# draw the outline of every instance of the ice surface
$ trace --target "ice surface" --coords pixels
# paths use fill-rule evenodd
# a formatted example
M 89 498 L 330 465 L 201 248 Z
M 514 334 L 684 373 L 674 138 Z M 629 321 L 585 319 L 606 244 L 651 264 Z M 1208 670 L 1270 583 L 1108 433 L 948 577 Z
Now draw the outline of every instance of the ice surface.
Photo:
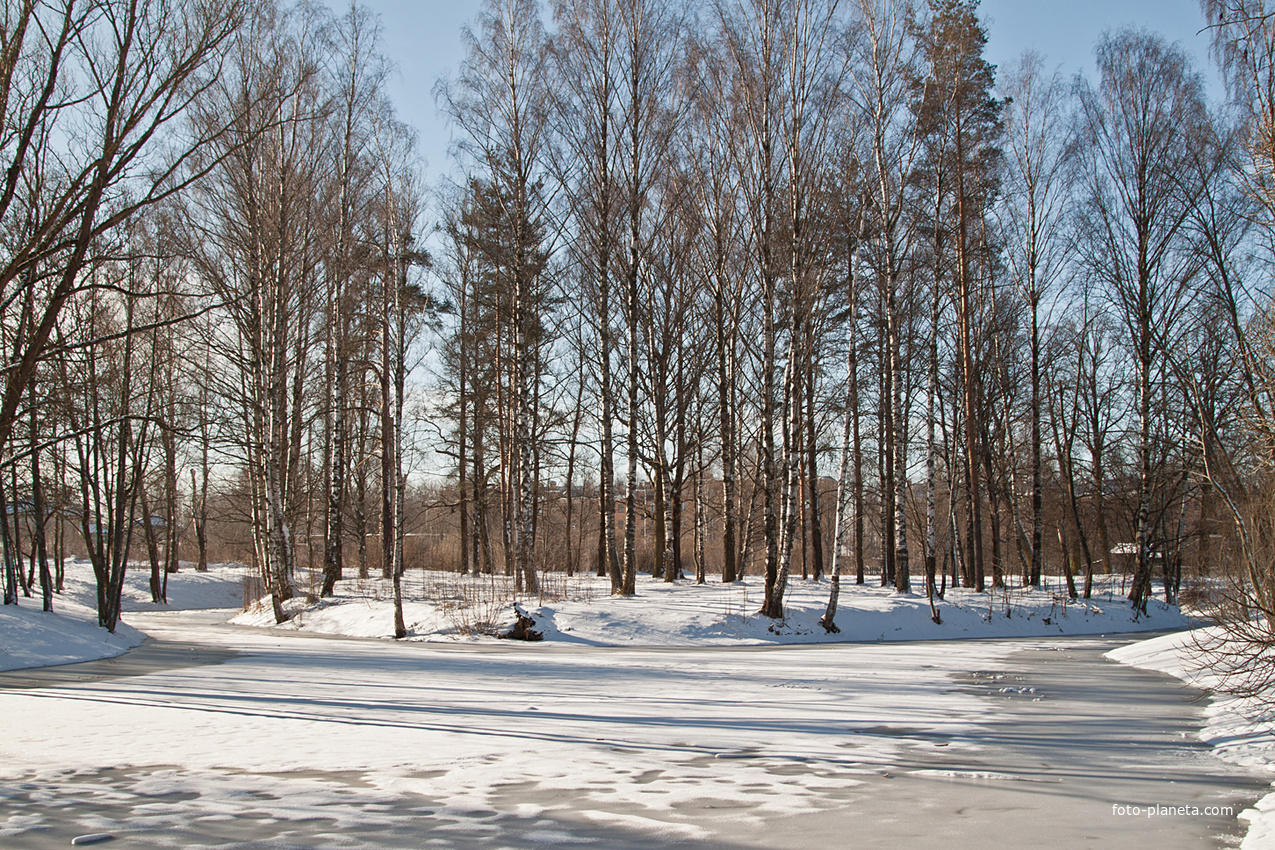
M 1270 710 L 1271 701 L 1235 697 L 1214 693 L 1206 710 L 1206 724 L 1199 734 L 1225 761 L 1275 771 L 1275 714 Z M 1168 673 L 1206 691 L 1218 682 L 1216 676 L 1199 665 L 1196 646 L 1217 636 L 1213 629 L 1193 632 L 1180 632 L 1132 644 L 1107 653 L 1110 658 L 1133 666 Z M 1240 850 L 1267 850 L 1275 847 L 1275 791 L 1239 815 L 1250 824 Z
M 1054 649 L 1065 634 L 1183 626 L 1188 618 L 1156 605 L 1152 617 L 1134 620 L 1117 591 L 1078 606 L 1047 592 L 974 595 L 950 588 L 941 627 L 931 622 L 926 599 L 875 587 L 844 589 L 838 621 L 843 633 L 829 637 L 819 625 L 828 584 L 793 581 L 789 619 L 777 624 L 756 615 L 758 584 L 674 585 L 643 579 L 637 599 L 616 599 L 586 584 L 566 601 L 524 600 L 548 640 L 527 645 L 462 635 L 454 613 L 417 597 L 410 603 L 416 642 L 324 637 L 340 631 L 365 638 L 385 635 L 391 610 L 378 584 L 345 583 L 336 602 L 295 604 L 302 615 L 282 631 L 253 611 L 240 619 L 271 628 L 225 626 L 231 611 L 144 611 L 145 574 L 136 574 L 125 619 L 164 645 L 208 647 L 215 664 L 158 662 L 125 679 L 73 674 L 55 686 L 0 691 L 6 734 L 0 741 L 0 797 L 27 805 L 0 822 L 4 842 L 57 832 L 60 806 L 72 812 L 77 833 L 131 830 L 177 846 L 226 846 L 267 828 L 283 844 L 294 835 L 330 835 L 324 846 L 360 846 L 355 834 L 407 835 L 421 817 L 436 825 L 437 833 L 402 838 L 402 846 L 502 846 L 515 822 L 521 847 L 626 836 L 626 844 L 701 841 L 722 823 L 738 830 L 807 817 L 812 824 L 875 781 L 976 782 L 991 786 L 1049 788 L 1014 771 L 975 767 L 980 738 L 998 718 L 988 711 L 988 698 L 1048 706 L 1049 692 L 1000 673 L 1008 656 L 1025 648 Z M 27 654 L 28 663 L 115 651 L 93 623 L 92 611 L 60 598 L 55 618 L 28 607 L 0 609 L 0 645 L 10 651 L 32 622 L 57 635 L 47 655 Z M 173 608 L 228 605 L 243 594 L 240 568 L 224 567 L 205 575 L 184 571 L 169 578 Z M 1269 763 L 1268 739 L 1251 730 L 1244 750 L 1235 721 L 1210 710 L 1210 729 L 1248 764 Z M 1247 848 L 1270 847 L 1269 798 L 1252 809 Z M 65 617 L 90 627 L 88 643 L 76 645 Z M 977 690 L 952 679 L 957 670 L 977 671 Z M 1017 638 L 936 644 L 917 638 Z M 781 643 L 843 643 L 784 648 Z M 575 821 L 563 822 L 564 800 Z

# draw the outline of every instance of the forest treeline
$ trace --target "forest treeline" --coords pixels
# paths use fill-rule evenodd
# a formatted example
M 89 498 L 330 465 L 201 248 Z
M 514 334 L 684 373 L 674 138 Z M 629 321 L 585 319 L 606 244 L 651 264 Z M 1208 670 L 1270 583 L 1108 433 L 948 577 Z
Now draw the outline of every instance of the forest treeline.
M 1144 611 L 1156 578 L 1171 603 L 1199 577 L 1240 624 L 1275 610 L 1271 501 L 1272 351 L 1269 275 L 1275 229 L 1275 15 L 1259 0 L 1203 0 L 1202 10 L 1229 99 L 1214 103 L 1188 52 L 1144 28 L 1110 31 L 1095 47 L 1097 77 L 1066 78 L 1032 52 L 999 69 L 984 59 L 985 29 L 973 0 L 489 0 L 463 36 L 467 59 L 432 91 L 457 140 L 452 180 L 427 192 L 413 140 L 388 99 L 378 20 L 356 0 L 341 9 L 238 0 L 53 0 L 7 4 L 0 43 L 0 102 L 4 110 L 0 322 L 7 365 L 0 409 L 0 510 L 7 604 L 38 591 L 49 608 L 68 545 L 94 563 L 102 626 L 115 627 L 124 567 L 145 549 L 157 601 L 183 545 L 206 565 L 210 536 L 242 543 L 280 620 L 294 593 L 328 594 L 357 566 L 399 584 L 406 567 L 506 573 L 534 594 L 546 569 L 597 570 L 618 594 L 634 594 L 639 569 L 670 580 L 764 576 L 763 614 L 781 618 L 790 577 L 830 578 L 825 627 L 833 632 L 840 581 L 879 582 L 938 601 L 950 584 L 983 590 L 1057 579 L 1066 594 L 1088 597 L 1095 574 L 1127 570 L 1131 606 Z M 1247 634 L 1253 647 L 1270 645 L 1268 624 Z

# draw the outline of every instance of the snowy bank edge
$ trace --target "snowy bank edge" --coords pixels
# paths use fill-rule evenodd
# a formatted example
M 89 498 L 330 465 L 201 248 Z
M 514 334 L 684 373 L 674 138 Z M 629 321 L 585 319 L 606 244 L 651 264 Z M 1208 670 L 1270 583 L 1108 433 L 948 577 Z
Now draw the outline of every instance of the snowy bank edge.
M 23 598 L 18 605 L 0 606 L 0 672 L 62 666 L 117 657 L 142 644 L 148 635 L 127 623 L 134 612 L 238 608 L 242 601 L 243 575 L 247 568 L 238 563 L 210 564 L 207 571 L 197 571 L 190 562 L 182 562 L 182 571 L 168 575 L 169 603 L 152 603 L 149 571 L 136 565 L 125 573 L 121 597 L 124 614 L 112 635 L 98 625 L 96 580 L 90 562 L 73 558 L 65 560 L 65 591 L 54 596 L 52 612 L 42 612 L 39 598 Z
M 50 613 L 33 606 L 3 606 L 0 610 L 0 672 L 60 666 L 117 657 L 140 645 L 145 640 L 145 634 L 122 621 L 118 623 L 114 635 L 98 626 L 96 611 L 63 599 L 59 599 L 57 608 Z
M 981 594 L 952 587 L 940 608 L 942 624 L 933 623 L 925 594 L 898 594 L 893 588 L 862 586 L 842 589 L 837 634 L 828 634 L 819 623 L 826 607 L 827 584 L 818 581 L 790 586 L 785 605 L 787 616 L 778 622 L 755 613 L 762 592 L 758 584 L 709 585 L 673 584 L 639 575 L 639 595 L 625 598 L 599 593 L 582 600 L 521 604 L 547 643 L 636 648 L 902 642 L 941 640 L 1043 638 L 1089 635 L 1113 636 L 1146 631 L 1182 630 L 1199 624 L 1199 620 L 1157 599 L 1150 602 L 1148 615 L 1134 615 L 1121 597 L 1071 601 L 1041 590 L 1002 601 L 999 593 Z M 300 596 L 283 604 L 290 619 L 276 624 L 268 598 L 229 620 L 233 625 L 392 640 L 392 608 L 383 587 L 378 593 L 374 579 L 357 594 L 347 596 L 342 587 L 353 588 L 358 582 L 340 582 L 335 596 L 307 601 Z M 410 641 L 445 643 L 491 641 L 514 625 L 514 606 L 507 603 L 489 612 L 490 628 L 480 632 L 458 630 L 443 610 L 428 601 L 404 600 L 404 616 Z
M 1210 693 L 1204 724 L 1197 734 L 1203 742 L 1210 745 L 1218 758 L 1239 765 L 1275 770 L 1275 740 L 1260 718 L 1254 719 L 1244 699 Z M 1192 654 L 1198 640 L 1212 632 L 1213 628 L 1209 627 L 1136 641 L 1105 653 L 1108 659 L 1134 667 L 1171 675 L 1194 687 L 1208 690 L 1211 683 L 1209 675 L 1194 665 Z M 1262 796 L 1252 807 L 1239 812 L 1239 819 L 1248 823 L 1248 828 L 1239 850 L 1272 850 L 1275 846 L 1275 791 Z

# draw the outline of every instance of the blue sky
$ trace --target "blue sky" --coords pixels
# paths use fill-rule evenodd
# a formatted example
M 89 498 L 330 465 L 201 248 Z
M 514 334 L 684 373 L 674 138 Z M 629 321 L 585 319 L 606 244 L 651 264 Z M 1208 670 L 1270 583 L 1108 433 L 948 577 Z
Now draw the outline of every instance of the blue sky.
M 988 59 L 1002 65 L 1032 47 L 1069 75 L 1079 71 L 1092 72 L 1092 47 L 1102 32 L 1128 24 L 1144 26 L 1178 42 L 1196 55 L 1199 68 L 1208 71 L 1208 34 L 1199 32 L 1204 23 L 1196 0 L 982 0 L 981 11 L 989 26 Z M 437 77 L 452 72 L 462 58 L 460 28 L 472 19 L 481 6 L 481 0 L 359 0 L 382 17 L 385 51 L 400 69 L 390 88 L 400 115 L 417 128 L 430 182 L 452 169 L 447 154 L 450 137 L 446 120 L 437 113 L 432 91 Z M 327 0 L 334 7 L 341 8 L 347 0 Z

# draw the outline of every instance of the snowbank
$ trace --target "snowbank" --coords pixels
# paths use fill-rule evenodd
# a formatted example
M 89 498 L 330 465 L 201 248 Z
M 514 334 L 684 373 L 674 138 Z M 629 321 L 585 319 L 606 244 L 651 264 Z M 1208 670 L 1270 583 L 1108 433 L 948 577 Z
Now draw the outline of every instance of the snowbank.
M 167 575 L 167 603 L 153 603 L 149 584 L 150 574 L 148 565 L 132 564 L 126 573 L 122 596 L 122 607 L 124 612 L 240 608 L 243 603 L 243 580 L 245 568 L 242 564 L 211 564 L 206 572 L 196 572 L 195 564 L 182 561 L 179 572 Z M 66 585 L 61 597 L 92 608 L 96 603 L 96 588 L 91 566 L 87 561 L 68 560 L 66 564 Z
M 1206 723 L 1200 734 L 1201 739 L 1212 746 L 1219 757 L 1232 763 L 1275 771 L 1275 712 L 1253 700 L 1214 694 L 1206 711 Z M 1209 637 L 1210 629 L 1167 635 L 1134 643 L 1107 653 L 1108 658 L 1136 667 L 1167 673 L 1202 689 L 1208 689 L 1217 684 L 1216 676 L 1199 667 L 1195 650 L 1197 639 Z M 1240 850 L 1270 850 L 1275 847 L 1275 793 L 1271 793 L 1240 814 L 1240 818 L 1249 822 L 1249 829 Z
M 142 633 L 124 623 L 119 623 L 113 635 L 98 626 L 96 610 L 63 598 L 54 598 L 54 612 L 41 611 L 39 598 L 20 600 L 25 604 L 0 606 L 0 671 L 56 665 L 116 656 L 141 643 L 144 637 Z
M 1190 627 L 1190 619 L 1154 600 L 1147 616 L 1134 619 L 1115 578 L 1088 602 L 1071 602 L 1053 589 L 999 591 L 979 594 L 952 587 L 938 605 L 942 623 L 934 624 L 924 594 L 901 594 L 876 586 L 843 585 L 836 622 L 841 633 L 829 634 L 820 626 L 830 586 L 826 582 L 792 581 L 786 598 L 788 617 L 777 622 L 756 614 L 763 596 L 760 578 L 729 584 L 667 583 L 640 575 L 637 597 L 611 597 L 607 578 L 546 576 L 547 596 L 519 600 L 547 641 L 604 646 L 709 646 L 1057 636 Z M 22 599 L 19 606 L 0 606 L 0 670 L 69 663 L 115 656 L 140 643 L 144 637 L 126 624 L 132 612 L 205 609 L 238 609 L 243 604 L 243 565 L 216 565 L 201 574 L 188 565 L 168 577 L 168 605 L 151 603 L 148 571 L 137 567 L 127 572 L 123 596 L 124 620 L 113 637 L 96 626 L 94 582 L 87 562 L 68 561 L 65 593 L 55 597 L 53 614 L 39 612 L 39 599 Z M 404 578 L 405 617 L 412 641 L 484 641 L 512 625 L 514 593 L 506 578 L 414 572 Z M 333 598 L 298 597 L 286 604 L 291 619 L 279 628 L 345 636 L 389 638 L 394 634 L 390 582 L 378 579 L 341 581 Z M 261 601 L 230 621 L 240 625 L 275 627 L 272 609 Z
M 0 606 L 0 671 L 58 665 L 114 657 L 141 643 L 145 635 L 126 623 L 128 612 L 225 608 L 237 608 L 241 605 L 243 567 L 239 565 L 218 565 L 203 573 L 196 572 L 192 564 L 183 564 L 181 571 L 168 577 L 168 605 L 151 603 L 148 569 L 135 568 L 126 573 L 122 599 L 125 615 L 113 635 L 97 625 L 96 590 L 91 567 L 87 562 L 70 560 L 66 564 L 64 593 L 53 596 L 53 612 L 43 613 L 38 593 L 30 598 L 20 597 L 18 605 Z
M 953 587 L 937 605 L 942 623 L 934 623 L 924 594 L 901 594 L 880 586 L 843 584 L 835 622 L 841 632 L 829 635 L 819 623 L 826 608 L 829 583 L 793 580 L 786 596 L 787 618 L 778 622 L 759 615 L 763 589 L 759 577 L 731 584 L 668 583 L 640 575 L 636 597 L 611 597 L 608 580 L 586 575 L 564 580 L 554 589 L 561 602 L 522 597 L 520 603 L 546 640 L 601 646 L 707 646 L 1059 636 L 1190 628 L 1192 619 L 1154 599 L 1146 616 L 1135 618 L 1120 590 L 1118 577 L 1104 583 L 1091 600 L 1072 602 L 1055 589 L 1016 589 L 979 594 Z M 404 614 L 410 640 L 470 640 L 504 630 L 513 624 L 512 591 L 501 578 L 412 573 L 404 578 Z M 389 583 L 379 579 L 340 581 L 335 597 L 319 600 L 292 599 L 285 610 L 292 618 L 279 628 L 362 637 L 387 637 L 393 635 L 393 613 Z M 232 620 L 235 624 L 268 627 L 276 625 L 267 599 Z

